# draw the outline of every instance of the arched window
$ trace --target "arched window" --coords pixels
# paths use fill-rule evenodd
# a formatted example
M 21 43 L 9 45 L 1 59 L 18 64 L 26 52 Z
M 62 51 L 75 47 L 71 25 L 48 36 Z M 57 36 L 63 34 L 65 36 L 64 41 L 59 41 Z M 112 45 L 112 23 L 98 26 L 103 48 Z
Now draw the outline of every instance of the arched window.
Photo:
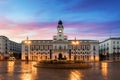
M 55 56 L 55 61 L 57 58 L 57 56 Z
M 42 56 L 39 58 L 42 59 Z

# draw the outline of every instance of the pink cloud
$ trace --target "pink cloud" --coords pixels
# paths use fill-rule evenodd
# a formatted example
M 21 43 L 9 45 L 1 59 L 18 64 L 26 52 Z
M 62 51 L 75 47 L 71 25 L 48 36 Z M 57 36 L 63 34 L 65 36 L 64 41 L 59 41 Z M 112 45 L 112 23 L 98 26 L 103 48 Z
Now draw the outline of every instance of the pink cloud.
M 0 33 L 1 31 L 0 35 L 2 35 L 6 36 L 10 39 L 15 41 L 20 42 L 23 40 L 25 40 L 28 35 L 29 39 L 34 40 L 44 40 L 48 39 L 52 40 L 53 35 L 56 35 L 57 33 L 57 22 L 55 23 L 40 23 L 36 22 L 22 23 L 17 23 L 2 17 L 0 20 Z M 68 39 L 74 39 L 74 37 L 77 37 L 79 39 L 98 39 L 96 40 L 100 39 L 98 40 L 105 39 L 107 36 L 108 38 L 108 34 L 103 30 L 101 33 L 101 31 L 103 27 L 98 27 L 98 25 L 93 23 L 83 24 L 85 23 L 73 23 L 69 24 L 63 24 L 64 26 L 64 31 L 65 35 L 68 35 Z
M 31 39 L 52 39 L 53 34 L 54 35 L 56 27 L 55 27 L 54 23 L 49 24 L 45 24 L 41 26 L 40 27 L 39 23 L 32 22 L 28 23 L 15 23 L 11 21 L 4 18 L 5 19 L 0 20 L 0 30 L 1 34 L 0 35 L 3 35 L 8 37 L 9 38 L 18 42 L 20 42 L 26 38 L 28 35 L 30 38 Z

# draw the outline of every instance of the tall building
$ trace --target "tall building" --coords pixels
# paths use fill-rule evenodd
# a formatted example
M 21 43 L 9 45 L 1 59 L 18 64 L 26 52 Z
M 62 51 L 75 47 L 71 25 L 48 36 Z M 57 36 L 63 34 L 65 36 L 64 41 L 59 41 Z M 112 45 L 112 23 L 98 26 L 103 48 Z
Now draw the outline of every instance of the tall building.
M 98 61 L 99 59 L 99 48 L 98 50 L 99 46 L 99 41 L 95 40 L 68 40 L 68 36 L 66 35 L 64 35 L 64 29 L 62 21 L 60 20 L 58 23 L 57 30 L 57 34 L 53 36 L 53 40 L 28 40 L 26 41 L 30 41 L 29 44 L 25 44 L 26 40 L 23 41 L 22 42 L 22 60 L 27 60 L 25 59 L 32 60 L 39 60 L 37 61 L 42 60 L 73 60 L 77 59 L 75 60 L 93 61 Z
M 120 38 L 110 38 L 105 40 L 101 42 L 100 41 L 99 47 L 99 51 L 101 60 L 109 60 L 116 61 L 120 61 Z
M 17 43 L 8 39 L 6 36 L 0 36 L 0 60 L 6 59 L 10 57 L 11 56 L 15 55 L 16 54 L 21 54 L 21 44 L 19 43 Z

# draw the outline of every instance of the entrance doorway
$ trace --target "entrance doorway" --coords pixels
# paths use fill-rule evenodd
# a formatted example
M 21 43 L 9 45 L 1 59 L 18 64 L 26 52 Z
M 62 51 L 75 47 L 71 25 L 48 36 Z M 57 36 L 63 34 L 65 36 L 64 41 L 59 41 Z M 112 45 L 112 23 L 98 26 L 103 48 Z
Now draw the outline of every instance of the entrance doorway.
M 62 60 L 62 54 L 60 52 L 58 58 L 60 60 Z

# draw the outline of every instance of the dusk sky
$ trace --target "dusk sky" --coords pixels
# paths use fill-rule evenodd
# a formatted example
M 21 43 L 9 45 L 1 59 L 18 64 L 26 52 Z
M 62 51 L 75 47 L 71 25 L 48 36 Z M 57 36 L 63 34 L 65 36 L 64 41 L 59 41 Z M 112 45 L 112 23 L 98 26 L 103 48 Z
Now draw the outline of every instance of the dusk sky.
M 110 37 L 120 37 L 120 0 L 0 0 L 0 35 L 2 35 L 6 36 L 11 40 L 18 42 L 22 42 L 21 41 L 26 39 L 27 35 L 29 38 L 29 39 L 36 40 L 46 40 L 50 39 L 52 40 L 53 35 L 56 35 L 57 31 L 57 24 L 59 20 L 62 20 L 63 22 L 64 30 L 64 34 L 67 35 L 68 35 L 68 39 L 74 39 L 75 37 L 78 39 L 86 39 L 99 40 L 101 41 L 106 39 Z

